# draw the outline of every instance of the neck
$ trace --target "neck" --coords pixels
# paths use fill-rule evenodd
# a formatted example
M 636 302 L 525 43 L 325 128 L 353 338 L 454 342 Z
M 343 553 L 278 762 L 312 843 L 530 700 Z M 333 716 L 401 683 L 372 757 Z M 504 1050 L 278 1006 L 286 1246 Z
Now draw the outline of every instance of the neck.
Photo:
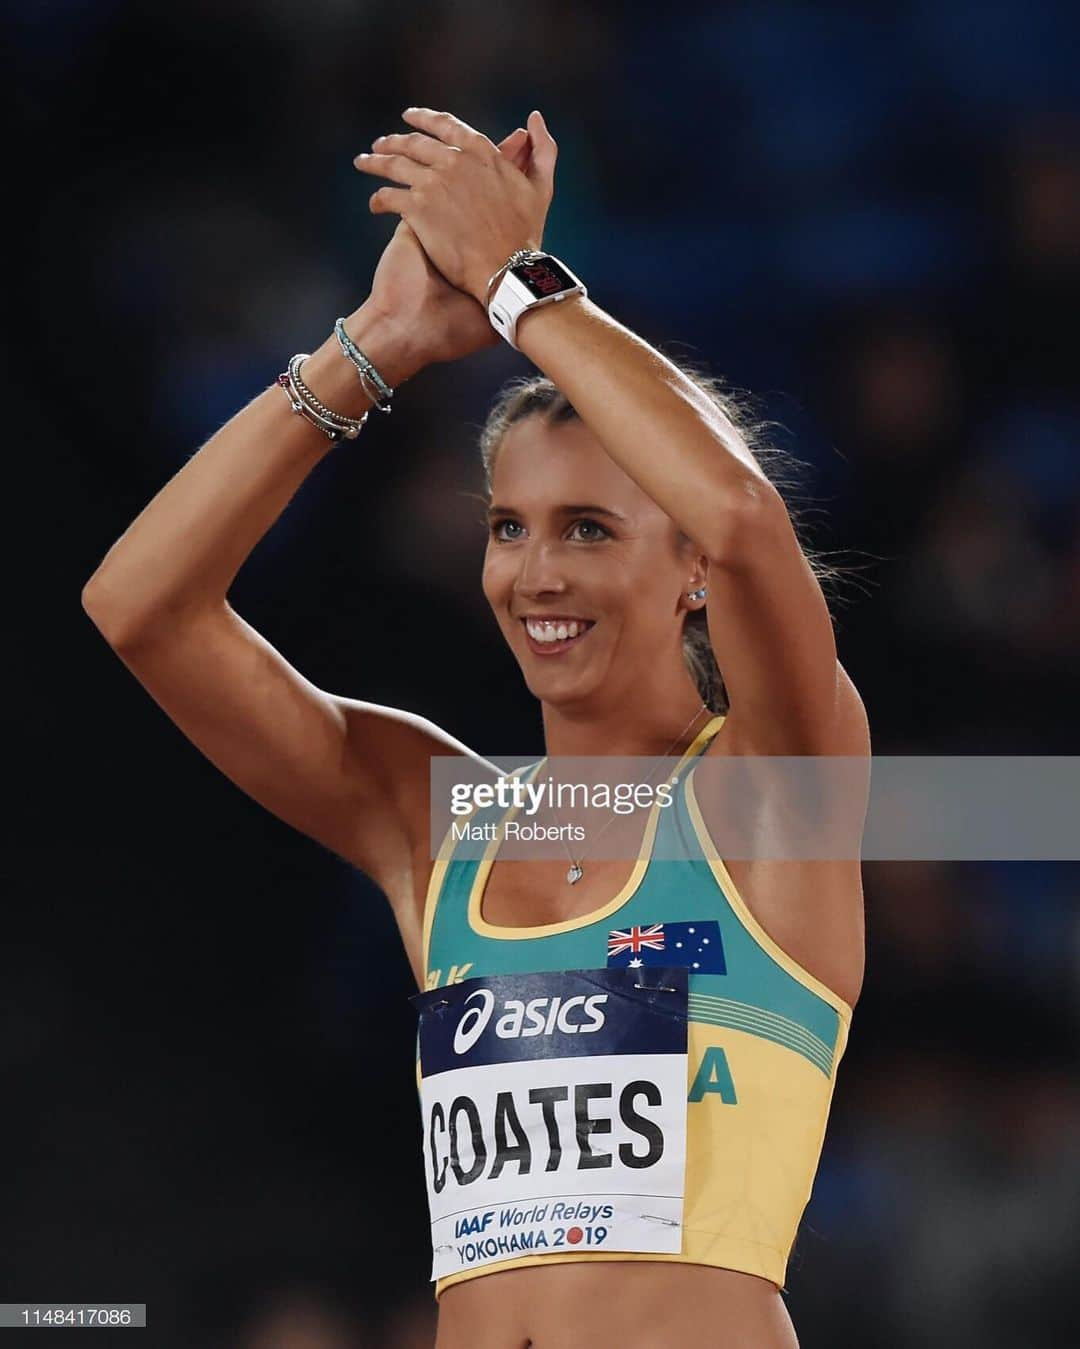
M 714 715 L 702 707 L 702 699 L 691 682 L 664 700 L 651 701 L 647 706 L 634 701 L 601 709 L 541 704 L 547 757 L 578 756 L 680 756 Z

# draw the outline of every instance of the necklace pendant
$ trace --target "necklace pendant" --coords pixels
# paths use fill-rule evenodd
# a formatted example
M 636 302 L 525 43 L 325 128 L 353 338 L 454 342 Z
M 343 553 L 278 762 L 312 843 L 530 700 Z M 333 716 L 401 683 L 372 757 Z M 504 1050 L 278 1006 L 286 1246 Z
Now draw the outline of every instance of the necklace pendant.
M 577 862 L 572 862 L 571 866 L 567 869 L 566 878 L 567 882 L 572 885 L 578 882 L 583 877 L 583 869 Z

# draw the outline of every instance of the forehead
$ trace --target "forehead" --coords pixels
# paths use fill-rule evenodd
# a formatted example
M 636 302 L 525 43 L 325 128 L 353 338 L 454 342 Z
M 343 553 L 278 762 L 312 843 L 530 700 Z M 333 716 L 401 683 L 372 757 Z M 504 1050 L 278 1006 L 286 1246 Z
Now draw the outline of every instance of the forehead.
M 589 502 L 639 517 L 650 514 L 663 515 L 657 506 L 605 451 L 600 441 L 579 418 L 551 426 L 536 414 L 510 427 L 499 446 L 492 478 L 492 499 L 499 504 L 521 510 L 550 508 L 566 502 Z

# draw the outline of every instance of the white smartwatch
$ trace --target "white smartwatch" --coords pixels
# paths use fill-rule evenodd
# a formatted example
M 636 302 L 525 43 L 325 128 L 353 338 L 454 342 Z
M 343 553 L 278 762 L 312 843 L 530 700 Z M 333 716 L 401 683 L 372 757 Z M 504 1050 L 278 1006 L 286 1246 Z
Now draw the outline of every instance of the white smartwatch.
M 586 287 L 564 264 L 550 254 L 538 250 L 524 249 L 514 253 L 502 270 L 502 275 L 487 307 L 490 321 L 495 329 L 509 344 L 517 349 L 516 336 L 517 325 L 523 312 L 546 304 L 561 301 L 572 295 L 587 295 Z

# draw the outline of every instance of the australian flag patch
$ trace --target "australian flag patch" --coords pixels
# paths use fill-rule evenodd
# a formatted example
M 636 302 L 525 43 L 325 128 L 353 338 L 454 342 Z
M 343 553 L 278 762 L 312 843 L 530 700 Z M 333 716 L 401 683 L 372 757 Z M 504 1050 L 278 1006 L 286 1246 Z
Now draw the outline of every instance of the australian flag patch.
M 692 974 L 726 974 L 726 966 L 719 924 L 716 920 L 696 920 L 692 922 L 667 922 L 648 925 L 637 925 L 608 932 L 607 968 L 636 968 L 650 966 L 686 966 Z

